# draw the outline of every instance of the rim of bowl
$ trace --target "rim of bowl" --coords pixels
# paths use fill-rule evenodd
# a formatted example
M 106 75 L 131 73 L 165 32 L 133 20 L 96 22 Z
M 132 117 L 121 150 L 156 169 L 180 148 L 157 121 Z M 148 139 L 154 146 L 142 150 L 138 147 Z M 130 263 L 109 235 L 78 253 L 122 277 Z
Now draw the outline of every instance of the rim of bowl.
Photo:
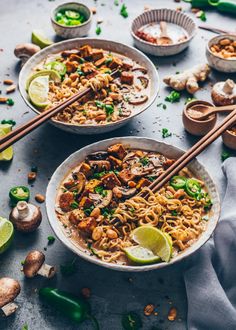
M 201 243 L 198 239 L 192 246 L 197 243 L 199 244 L 197 246 L 191 253 L 181 254 L 176 258 L 174 258 L 169 262 L 156 263 L 148 265 L 139 265 L 135 266 L 114 264 L 105 262 L 97 258 L 94 258 L 87 254 L 79 250 L 79 248 L 72 244 L 68 244 L 64 237 L 68 238 L 62 230 L 62 228 L 56 228 L 53 224 L 53 218 L 55 215 L 50 213 L 49 201 L 51 200 L 50 196 L 51 185 L 62 165 L 69 161 L 74 157 L 74 154 L 79 152 L 81 153 L 87 149 L 87 148 L 99 145 L 101 143 L 111 142 L 112 143 L 117 140 L 123 139 L 127 140 L 126 144 L 130 143 L 127 141 L 134 139 L 138 141 L 144 140 L 150 142 L 150 145 L 154 141 L 155 143 L 158 142 L 169 147 L 174 148 L 178 152 L 184 152 L 184 150 L 174 146 L 158 140 L 146 137 L 128 136 L 123 137 L 119 137 L 111 138 L 95 142 L 82 148 L 78 150 L 73 153 L 62 162 L 56 169 L 51 177 L 47 187 L 46 194 L 46 211 L 48 220 L 51 227 L 54 232 L 60 241 L 69 249 L 80 257 L 89 262 L 99 266 L 118 271 L 129 272 L 138 272 L 154 270 L 160 269 L 174 264 L 183 260 L 199 250 L 210 238 L 216 227 L 218 223 L 220 215 L 221 207 L 220 198 L 219 193 L 217 187 L 208 171 L 205 168 L 196 158 L 193 161 L 197 162 L 206 173 L 209 181 L 213 184 L 214 188 L 216 203 L 216 209 L 214 214 L 215 220 L 214 224 L 211 229 L 207 234 L 205 238 Z M 54 191 L 57 189 L 59 182 L 57 182 L 57 186 L 54 187 Z M 61 234 L 57 234 L 59 230 Z M 63 238 L 59 237 L 63 234 Z M 191 247 L 190 247 L 185 251 L 188 251 Z M 53 208 L 54 212 L 55 214 L 55 208 Z
M 202 123 L 208 123 L 216 119 L 217 118 L 217 114 L 216 113 L 212 115 L 208 118 L 210 119 L 202 120 L 198 120 L 193 118 L 188 115 L 187 110 L 188 110 L 190 105 L 199 103 L 203 103 L 207 104 L 211 106 L 215 106 L 213 104 L 207 101 L 201 100 L 194 100 L 192 101 L 187 103 L 183 110 L 186 117 L 190 120 L 199 124 Z M 210 117 L 212 116 L 212 118 Z
M 90 9 L 90 8 L 85 5 L 81 3 L 73 2 L 67 2 L 69 3 L 64 3 L 59 5 L 52 10 L 51 15 L 51 19 L 53 22 L 54 23 L 60 27 L 61 27 L 68 29 L 72 29 L 81 27 L 85 25 L 91 21 L 92 19 L 92 13 Z M 80 25 L 68 26 L 63 25 L 58 23 L 55 19 L 55 14 L 66 5 L 70 5 L 81 6 L 88 10 L 89 14 L 89 16 L 87 20 L 81 24 Z
M 223 58 L 219 56 L 212 52 L 210 48 L 213 44 L 213 43 L 216 39 L 217 42 L 222 39 L 227 38 L 234 38 L 232 39 L 236 41 L 236 35 L 228 34 L 221 34 L 213 37 L 207 42 L 206 47 L 207 51 L 213 56 L 219 60 L 226 62 L 236 62 L 236 58 Z
M 147 110 L 154 102 L 156 99 L 160 89 L 160 78 L 157 70 L 152 61 L 142 52 L 136 48 L 132 46 L 123 43 L 121 44 L 125 46 L 140 54 L 148 62 L 151 67 L 154 74 L 157 82 L 157 86 L 155 88 L 155 92 L 151 98 L 147 102 L 144 106 L 142 110 L 140 110 L 136 113 L 132 113 L 129 117 L 126 117 L 118 121 L 105 124 L 101 124 L 83 125 L 82 124 L 78 125 L 71 123 L 66 123 L 55 119 L 51 119 L 51 121 L 62 125 L 70 127 L 87 128 L 89 129 L 93 127 L 100 127 L 98 128 L 115 126 L 121 123 L 126 122 Z M 19 80 L 19 90 L 22 97 L 24 101 L 32 110 L 38 114 L 41 114 L 41 112 L 33 106 L 27 98 L 23 94 L 21 90 L 22 88 L 25 92 L 25 87 L 20 84 L 22 75 L 24 72 L 24 65 L 20 72 L 18 82 Z M 44 52 L 47 50 L 53 49 L 55 45 L 60 45 L 64 43 L 68 43 L 71 42 L 71 38 L 67 40 L 63 40 L 47 47 L 42 49 L 37 53 L 35 54 L 28 60 L 26 64 L 36 57 L 37 57 L 40 52 Z M 77 41 L 92 40 L 97 40 L 115 43 L 116 44 L 120 44 L 122 43 L 107 39 L 91 38 L 74 38 L 73 41 Z
M 142 13 L 136 17 L 135 18 L 132 22 L 131 27 L 131 33 L 132 37 L 140 42 L 145 44 L 150 45 L 157 48 L 169 48 L 174 47 L 177 45 L 182 45 L 190 42 L 196 34 L 197 32 L 197 26 L 193 19 L 188 15 L 184 13 L 178 12 L 176 10 L 164 8 L 160 8 L 158 9 L 151 9 Z M 190 36 L 188 33 L 188 37 L 187 39 L 177 43 L 166 45 L 156 45 L 150 42 L 144 40 L 138 37 L 135 33 L 133 29 L 134 23 L 136 20 L 137 19 L 145 14 L 145 13 L 150 12 L 155 12 L 164 10 L 164 9 L 169 11 L 170 12 L 175 12 L 178 14 L 177 15 L 190 19 L 194 27 L 192 32 Z M 175 24 L 179 26 L 181 25 Z M 184 29 L 185 31 L 187 30 L 185 29 Z

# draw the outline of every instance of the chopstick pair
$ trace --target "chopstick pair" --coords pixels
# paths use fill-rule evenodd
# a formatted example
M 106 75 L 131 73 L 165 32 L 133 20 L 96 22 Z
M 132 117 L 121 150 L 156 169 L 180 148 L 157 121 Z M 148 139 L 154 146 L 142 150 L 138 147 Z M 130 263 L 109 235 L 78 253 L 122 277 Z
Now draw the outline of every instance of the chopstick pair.
M 215 128 L 214 128 L 204 136 L 195 144 L 189 149 L 180 157 L 165 171 L 154 181 L 147 187 L 154 193 L 157 191 L 182 169 L 191 161 L 196 157 L 222 134 L 226 129 L 231 127 L 236 121 L 236 104 L 235 109 Z M 150 194 L 146 189 L 137 194 L 145 198 Z
M 62 102 L 60 104 L 53 107 L 48 110 L 43 112 L 26 123 L 20 126 L 0 139 L 0 152 L 4 151 L 4 150 L 10 146 L 41 125 L 46 121 L 57 114 L 58 113 L 84 96 L 91 91 L 92 91 L 92 87 L 88 87 L 77 93 L 76 93 L 69 98 Z M 109 75 L 114 76 L 119 72 L 119 70 L 115 70 Z

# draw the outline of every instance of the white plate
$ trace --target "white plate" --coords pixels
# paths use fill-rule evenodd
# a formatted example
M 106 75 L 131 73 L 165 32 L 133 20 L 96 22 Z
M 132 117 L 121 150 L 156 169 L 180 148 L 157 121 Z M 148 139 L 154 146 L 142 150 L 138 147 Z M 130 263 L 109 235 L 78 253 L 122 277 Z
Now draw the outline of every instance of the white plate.
M 177 262 L 197 251 L 211 236 L 215 228 L 219 218 L 220 210 L 220 201 L 217 189 L 212 179 L 204 167 L 197 160 L 193 160 L 189 165 L 190 170 L 205 182 L 211 198 L 213 202 L 212 214 L 208 222 L 206 231 L 202 233 L 199 239 L 190 247 L 176 256 L 168 263 L 161 263 L 139 266 L 130 266 L 107 263 L 93 256 L 92 257 L 65 235 L 65 230 L 56 215 L 55 208 L 55 202 L 59 187 L 61 182 L 69 172 L 71 170 L 84 160 L 86 156 L 93 152 L 101 150 L 105 150 L 112 144 L 121 143 L 132 148 L 137 148 L 159 152 L 171 158 L 177 158 L 184 154 L 182 150 L 162 142 L 147 138 L 139 137 L 119 137 L 96 142 L 77 151 L 67 158 L 57 169 L 54 173 L 48 185 L 46 196 L 46 205 L 47 213 L 50 224 L 56 235 L 62 243 L 79 256 L 91 262 L 101 266 L 120 271 L 127 271 L 139 272 L 162 268 Z
M 31 104 L 27 93 L 25 89 L 26 82 L 33 70 L 44 58 L 51 54 L 62 52 L 60 51 L 76 48 L 88 44 L 95 48 L 99 48 L 124 55 L 135 61 L 148 70 L 148 74 L 150 78 L 150 93 L 149 100 L 141 106 L 137 107 L 129 117 L 116 122 L 103 125 L 78 125 L 60 122 L 55 120 L 51 121 L 55 126 L 66 131 L 79 134 L 98 134 L 112 131 L 126 124 L 134 117 L 147 109 L 154 101 L 159 92 L 160 80 L 156 69 L 152 62 L 141 52 L 130 46 L 109 40 L 86 38 L 82 39 L 78 38 L 64 41 L 57 43 L 43 49 L 28 60 L 21 70 L 19 77 L 19 89 L 22 96 L 27 105 L 35 112 L 39 115 L 40 111 Z

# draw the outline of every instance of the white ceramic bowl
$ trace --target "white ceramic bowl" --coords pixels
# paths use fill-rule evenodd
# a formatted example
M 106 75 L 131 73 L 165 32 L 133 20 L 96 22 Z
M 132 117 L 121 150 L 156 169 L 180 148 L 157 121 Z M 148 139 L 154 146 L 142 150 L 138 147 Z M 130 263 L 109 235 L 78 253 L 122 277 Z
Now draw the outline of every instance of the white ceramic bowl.
M 195 23 L 191 17 L 183 13 L 170 9 L 163 8 L 161 9 L 155 9 L 146 11 L 134 19 L 132 23 L 131 29 L 131 33 L 134 41 L 135 46 L 144 52 L 156 56 L 168 56 L 177 54 L 181 52 L 188 47 L 190 42 L 196 34 L 197 28 Z M 138 37 L 136 34 L 139 28 L 147 24 L 160 21 L 164 21 L 168 23 L 173 23 L 182 27 L 187 32 L 189 37 L 185 40 L 181 42 L 169 45 L 154 45 L 153 43 L 145 41 Z
M 207 44 L 206 47 L 206 55 L 209 65 L 218 71 L 230 73 L 236 72 L 236 59 L 229 59 L 231 58 L 225 59 L 220 57 L 214 54 L 210 49 L 212 45 L 217 44 L 220 40 L 225 39 L 227 39 L 236 40 L 236 35 L 226 34 L 221 34 L 210 39 Z
M 27 79 L 32 72 L 34 67 L 42 61 L 47 55 L 60 52 L 64 50 L 71 49 L 87 44 L 89 44 L 93 47 L 100 48 L 122 54 L 131 58 L 147 69 L 150 79 L 150 96 L 148 101 L 134 110 L 130 117 L 125 118 L 119 121 L 110 123 L 103 125 L 99 124 L 93 125 L 77 125 L 69 123 L 65 123 L 54 120 L 50 120 L 54 125 L 59 128 L 66 131 L 79 134 L 97 134 L 109 132 L 121 127 L 130 121 L 134 117 L 147 109 L 154 101 L 159 91 L 160 81 L 159 76 L 155 67 L 151 61 L 142 53 L 133 47 L 113 41 L 100 39 L 86 38 L 80 39 L 78 38 L 64 41 L 57 43 L 43 49 L 28 60 L 21 70 L 19 77 L 19 89 L 22 96 L 27 105 L 35 112 L 39 114 L 39 110 L 32 105 L 25 88 Z
M 211 197 L 213 202 L 212 213 L 206 230 L 192 246 L 175 257 L 168 263 L 159 263 L 150 265 L 138 266 L 129 266 L 106 263 L 92 256 L 70 240 L 66 235 L 65 230 L 57 218 L 55 211 L 55 202 L 59 187 L 61 182 L 71 169 L 72 169 L 85 159 L 86 156 L 93 152 L 101 150 L 106 150 L 111 144 L 122 143 L 132 148 L 137 148 L 159 152 L 171 158 L 179 158 L 183 153 L 183 151 L 173 146 L 152 139 L 140 137 L 119 137 L 115 138 L 104 140 L 87 146 L 75 152 L 58 167 L 54 173 L 48 185 L 46 195 L 46 208 L 48 217 L 50 224 L 56 235 L 62 243 L 76 254 L 90 262 L 94 263 L 101 266 L 120 271 L 131 271 L 135 272 L 148 271 L 153 269 L 157 269 L 165 267 L 179 261 L 195 252 L 209 239 L 213 232 L 218 221 L 220 210 L 220 201 L 217 189 L 212 179 L 204 167 L 197 160 L 193 160 L 189 165 L 189 168 L 200 178 L 204 181 Z
M 74 2 L 69 2 L 60 5 L 56 7 L 53 11 L 51 15 L 51 22 L 54 30 L 57 35 L 63 38 L 67 39 L 74 38 L 83 37 L 87 35 L 91 27 L 92 21 L 92 14 L 90 9 L 85 5 L 80 3 Z M 55 19 L 56 14 L 61 10 L 75 10 L 82 14 L 83 14 L 86 19 L 86 21 L 80 25 L 76 26 L 65 26 L 58 23 Z

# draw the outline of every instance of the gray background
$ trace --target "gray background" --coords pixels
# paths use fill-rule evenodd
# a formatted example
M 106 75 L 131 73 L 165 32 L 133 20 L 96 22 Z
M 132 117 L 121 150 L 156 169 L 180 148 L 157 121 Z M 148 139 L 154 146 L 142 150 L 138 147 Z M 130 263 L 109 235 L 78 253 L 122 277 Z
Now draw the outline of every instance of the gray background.
M 20 329 L 26 323 L 29 329 L 78 329 L 78 327 L 38 300 L 37 288 L 48 285 L 54 286 L 79 294 L 82 287 L 89 287 L 92 293 L 91 300 L 92 308 L 100 323 L 102 329 L 121 329 L 121 313 L 135 309 L 143 318 L 144 329 L 150 329 L 155 326 L 159 329 L 185 329 L 187 309 L 185 291 L 182 275 L 183 263 L 160 270 L 141 274 L 121 273 L 101 268 L 77 258 L 77 273 L 69 278 L 62 277 L 59 271 L 55 278 L 49 281 L 40 277 L 30 280 L 25 280 L 21 272 L 21 262 L 30 249 L 43 249 L 47 244 L 47 236 L 53 234 L 46 217 L 44 204 L 42 205 L 43 219 L 41 227 L 34 233 L 27 235 L 16 233 L 12 247 L 0 257 L 0 276 L 12 276 L 21 282 L 22 290 L 16 301 L 22 307 L 12 316 L 6 319 L 0 319 L 0 329 Z M 86 137 L 77 135 L 71 135 L 46 124 L 32 133 L 14 146 L 15 154 L 12 162 L 0 165 L 0 215 L 7 217 L 9 213 L 8 196 L 9 189 L 16 185 L 27 185 L 27 175 L 32 165 L 37 165 L 39 170 L 37 179 L 30 189 L 33 203 L 36 192 L 44 194 L 50 177 L 59 164 L 69 155 L 83 146 L 96 141 L 114 136 L 122 136 L 133 135 L 146 136 L 161 140 L 161 127 L 167 127 L 172 133 L 172 137 L 166 138 L 166 142 L 185 149 L 189 148 L 197 139 L 190 136 L 183 129 L 181 117 L 185 96 L 181 97 L 181 102 L 172 105 L 166 102 L 168 109 L 164 110 L 156 105 L 163 101 L 169 90 L 162 83 L 158 99 L 145 113 L 134 119 L 125 127 L 109 134 Z M 48 37 L 55 38 L 50 22 L 50 11 L 62 1 L 32 0 L 9 0 L 1 2 L 0 27 L 0 65 L 0 75 L 2 96 L 5 88 L 2 84 L 2 79 L 11 78 L 17 83 L 19 68 L 17 60 L 12 53 L 17 43 L 30 41 L 32 28 L 42 29 Z M 175 8 L 180 5 L 191 15 L 189 5 L 182 3 L 178 4 L 173 1 L 126 1 L 130 18 L 125 19 L 119 15 L 119 7 L 114 6 L 112 1 L 84 1 L 89 7 L 97 5 L 97 13 L 93 18 L 93 25 L 89 36 L 95 36 L 95 27 L 97 18 L 103 18 L 101 38 L 106 38 L 132 45 L 132 40 L 129 31 L 132 19 L 143 11 L 144 6 Z M 205 62 L 205 46 L 208 39 L 214 35 L 210 32 L 199 30 L 189 49 L 177 56 L 166 58 L 151 58 L 157 66 L 161 78 L 168 73 L 174 73 L 198 63 Z M 216 182 L 222 195 L 224 191 L 224 180 L 221 170 L 220 156 L 223 149 L 222 141 L 219 139 L 198 157 L 204 163 Z M 15 119 L 18 125 L 32 118 L 34 114 L 27 108 L 17 91 L 11 96 L 16 103 L 12 108 L 0 104 L 0 119 Z M 58 266 L 72 259 L 74 255 L 57 240 L 54 244 L 48 247 L 46 253 L 47 262 Z M 223 28 L 235 29 L 235 20 L 211 11 L 207 13 L 207 23 Z M 157 305 L 158 316 L 144 317 L 142 310 L 148 302 Z M 171 303 L 178 308 L 178 320 L 172 323 L 166 319 Z M 210 100 L 210 85 L 206 84 L 197 94 L 198 98 Z M 211 76 L 211 83 L 227 77 L 214 71 Z M 79 329 L 92 329 L 91 323 L 85 322 Z M 202 23 L 200 20 L 196 19 L 197 23 Z

